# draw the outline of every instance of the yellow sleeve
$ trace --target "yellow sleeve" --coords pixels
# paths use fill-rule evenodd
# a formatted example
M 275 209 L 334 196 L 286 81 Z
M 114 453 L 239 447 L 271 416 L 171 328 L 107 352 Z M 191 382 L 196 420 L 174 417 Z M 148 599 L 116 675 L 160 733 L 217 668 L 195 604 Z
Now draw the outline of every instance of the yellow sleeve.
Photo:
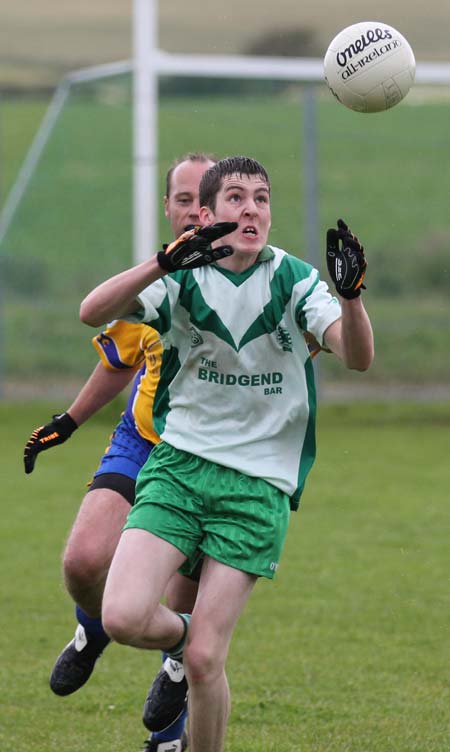
M 117 320 L 109 324 L 105 330 L 93 337 L 92 343 L 98 353 L 103 364 L 107 370 L 118 370 L 130 368 L 135 369 L 145 361 L 145 350 L 149 345 L 149 339 L 156 342 L 158 338 L 158 333 L 145 324 L 128 322 L 121 320 Z

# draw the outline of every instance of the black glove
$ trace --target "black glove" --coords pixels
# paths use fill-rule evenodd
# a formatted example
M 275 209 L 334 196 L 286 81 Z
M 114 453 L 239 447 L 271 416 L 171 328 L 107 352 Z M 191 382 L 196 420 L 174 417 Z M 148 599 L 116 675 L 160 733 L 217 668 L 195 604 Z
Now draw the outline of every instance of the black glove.
M 34 430 L 24 449 L 24 459 L 25 473 L 28 474 L 33 471 L 37 456 L 40 452 L 65 442 L 78 427 L 68 412 L 58 415 L 54 415 L 51 422 Z
M 338 229 L 331 229 L 327 230 L 326 253 L 328 271 L 339 295 L 346 299 L 353 299 L 359 296 L 361 289 L 366 289 L 363 282 L 367 266 L 363 248 L 358 239 L 349 229 L 344 220 L 340 219 L 336 222 Z
M 199 268 L 219 259 L 232 255 L 233 251 L 232 247 L 228 245 L 221 246 L 213 249 L 210 243 L 234 231 L 239 225 L 234 222 L 220 222 L 213 225 L 202 227 L 196 226 L 186 231 L 169 245 L 164 245 L 162 250 L 157 255 L 158 263 L 163 270 L 170 272 L 182 269 L 188 269 Z

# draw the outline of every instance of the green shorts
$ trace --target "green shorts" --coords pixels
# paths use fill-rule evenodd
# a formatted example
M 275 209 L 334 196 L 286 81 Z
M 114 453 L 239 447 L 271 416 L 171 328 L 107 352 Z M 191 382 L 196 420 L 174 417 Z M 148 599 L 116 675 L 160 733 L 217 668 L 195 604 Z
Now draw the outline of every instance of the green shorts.
M 144 529 L 168 541 L 184 553 L 193 568 L 201 552 L 229 566 L 258 576 L 273 577 L 278 565 L 286 534 L 290 513 L 288 496 L 262 479 L 248 476 L 230 468 L 213 463 L 162 442 L 156 446 L 137 477 L 135 505 L 131 509 L 124 529 L 133 528 Z

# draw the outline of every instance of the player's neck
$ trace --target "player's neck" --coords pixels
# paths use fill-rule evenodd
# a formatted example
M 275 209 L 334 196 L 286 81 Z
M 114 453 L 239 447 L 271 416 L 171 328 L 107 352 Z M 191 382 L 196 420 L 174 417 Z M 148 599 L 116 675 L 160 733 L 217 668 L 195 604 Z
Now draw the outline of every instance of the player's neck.
M 232 256 L 225 257 L 219 260 L 217 264 L 228 270 L 238 274 L 245 271 L 255 263 L 259 255 L 259 251 L 250 253 L 244 253 L 235 251 Z

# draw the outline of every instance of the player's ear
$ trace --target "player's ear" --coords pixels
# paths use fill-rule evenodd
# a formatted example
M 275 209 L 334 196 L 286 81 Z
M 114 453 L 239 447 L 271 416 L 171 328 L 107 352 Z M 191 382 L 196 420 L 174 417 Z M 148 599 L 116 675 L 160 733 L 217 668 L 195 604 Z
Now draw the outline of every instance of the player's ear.
M 169 214 L 169 208 L 168 210 L 169 204 L 169 200 L 167 196 L 164 196 L 164 210 L 165 216 L 169 219 L 170 219 Z
M 214 214 L 210 208 L 206 206 L 201 206 L 199 212 L 200 224 L 205 225 L 209 225 L 214 223 L 215 219 Z

